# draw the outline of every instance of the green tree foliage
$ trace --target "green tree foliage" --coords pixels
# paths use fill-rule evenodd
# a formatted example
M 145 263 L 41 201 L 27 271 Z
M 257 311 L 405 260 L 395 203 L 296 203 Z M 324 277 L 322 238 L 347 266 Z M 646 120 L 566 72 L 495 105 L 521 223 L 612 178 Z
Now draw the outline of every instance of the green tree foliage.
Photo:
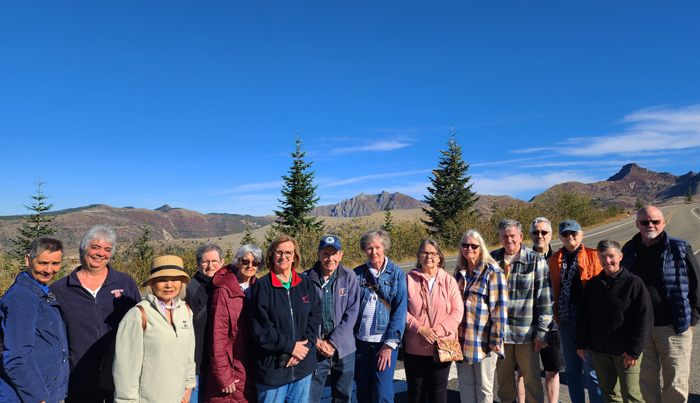
M 250 244 L 257 245 L 257 240 L 253 237 L 252 232 L 252 227 L 250 221 L 246 221 L 245 232 L 244 236 L 241 240 L 240 245 L 243 246 L 243 245 Z
M 689 203 L 692 203 L 693 199 L 693 192 L 691 187 L 689 186 L 686 194 L 685 201 Z
M 274 227 L 278 230 L 293 236 L 302 228 L 311 229 L 323 229 L 323 221 L 316 221 L 316 217 L 307 217 L 312 210 L 319 199 L 316 195 L 317 186 L 313 186 L 313 180 L 315 176 L 315 172 L 309 170 L 313 162 L 307 163 L 303 160 L 307 152 L 301 150 L 301 145 L 302 141 L 299 137 L 297 132 L 296 145 L 296 151 L 290 154 L 294 161 L 287 175 L 283 175 L 284 184 L 281 191 L 284 198 L 278 200 L 281 204 L 281 210 L 273 212 L 280 217 Z
M 149 244 L 152 239 L 151 235 L 151 231 L 147 224 L 140 226 L 141 234 L 132 244 L 132 251 L 133 264 L 129 273 L 140 285 L 150 274 L 150 268 L 151 262 L 155 255 L 154 247 Z
M 427 188 L 429 195 L 424 197 L 431 209 L 422 209 L 428 216 L 428 220 L 422 220 L 429 228 L 430 235 L 439 238 L 444 243 L 451 245 L 457 241 L 453 234 L 448 234 L 447 227 L 459 216 L 464 213 L 474 214 L 473 205 L 479 199 L 471 189 L 473 184 L 469 184 L 471 177 L 467 174 L 469 166 L 463 161 L 461 147 L 457 145 L 455 138 L 456 133 L 452 131 L 447 150 L 442 151 L 438 167 L 432 171 L 434 177 L 430 179 L 432 184 Z
M 637 197 L 636 201 L 635 202 L 635 207 L 634 205 L 635 210 L 639 210 L 645 207 L 645 205 L 641 198 Z
M 385 213 L 385 220 L 384 224 L 381 228 L 389 233 L 390 237 L 391 236 L 393 235 L 393 231 L 395 226 L 391 212 L 393 209 L 388 203 L 384 209 Z
M 15 238 L 9 240 L 13 245 L 12 255 L 22 266 L 25 262 L 25 256 L 29 251 L 32 240 L 43 235 L 50 235 L 55 233 L 56 229 L 50 226 L 50 222 L 56 217 L 43 215 L 52 209 L 55 204 L 47 204 L 46 201 L 49 197 L 42 193 L 41 188 L 45 183 L 40 180 L 39 183 L 35 183 L 38 187 L 36 194 L 29 197 L 35 201 L 29 206 L 25 205 L 26 208 L 35 213 L 21 218 L 25 221 L 19 229 L 18 227 L 19 235 Z

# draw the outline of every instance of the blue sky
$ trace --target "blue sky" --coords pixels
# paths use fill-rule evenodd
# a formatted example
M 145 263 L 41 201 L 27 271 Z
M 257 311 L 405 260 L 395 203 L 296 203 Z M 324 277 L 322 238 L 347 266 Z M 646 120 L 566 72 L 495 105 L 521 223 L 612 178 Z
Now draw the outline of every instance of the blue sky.
M 628 162 L 678 175 L 699 170 L 700 140 L 700 3 L 687 1 L 563 2 L 559 1 L 319 2 L 150 1 L 74 2 L 0 2 L 0 215 L 23 214 L 40 175 L 55 210 L 98 203 L 154 209 L 164 204 L 198 211 L 266 215 L 279 204 L 281 177 L 288 169 L 297 131 L 315 170 L 321 204 L 335 203 L 359 193 L 400 192 L 422 199 L 430 173 L 447 143 L 453 123 L 477 192 L 528 199 L 555 184 L 572 180 L 587 182 L 607 179 Z

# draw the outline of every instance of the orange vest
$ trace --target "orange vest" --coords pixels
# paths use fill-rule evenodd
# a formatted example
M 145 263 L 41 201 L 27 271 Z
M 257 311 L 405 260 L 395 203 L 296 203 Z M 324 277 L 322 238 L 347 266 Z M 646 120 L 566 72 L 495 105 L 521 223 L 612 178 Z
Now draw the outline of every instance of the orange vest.
M 597 250 L 588 248 L 582 244 L 578 254 L 578 269 L 584 290 L 587 282 L 587 281 L 598 274 L 603 270 L 597 255 Z M 553 254 L 549 261 L 549 271 L 554 303 L 553 306 L 553 315 L 555 320 L 560 323 L 558 316 L 558 308 L 559 298 L 561 291 L 561 272 L 563 253 L 564 249 L 563 247 Z

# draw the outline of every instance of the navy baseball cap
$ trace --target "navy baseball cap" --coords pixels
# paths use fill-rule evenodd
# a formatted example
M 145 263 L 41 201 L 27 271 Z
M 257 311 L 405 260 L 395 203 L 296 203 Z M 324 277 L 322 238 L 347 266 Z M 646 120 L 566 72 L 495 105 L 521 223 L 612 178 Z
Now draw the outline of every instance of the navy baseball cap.
M 580 224 L 573 220 L 566 220 L 559 224 L 559 231 L 557 232 L 561 233 L 565 231 L 581 231 L 581 229 Z
M 319 251 L 324 248 L 328 246 L 332 246 L 338 250 L 342 250 L 341 245 L 339 238 L 332 236 L 327 236 L 322 238 L 318 249 Z

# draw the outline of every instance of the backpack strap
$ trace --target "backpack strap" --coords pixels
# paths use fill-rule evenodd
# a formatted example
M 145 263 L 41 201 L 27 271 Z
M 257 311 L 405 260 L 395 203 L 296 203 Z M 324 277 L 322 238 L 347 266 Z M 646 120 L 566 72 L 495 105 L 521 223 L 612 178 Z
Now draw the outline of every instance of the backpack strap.
M 139 309 L 141 311 L 142 323 L 142 328 L 144 332 L 145 332 L 147 325 L 147 319 L 145 311 L 143 307 L 139 305 L 136 305 Z

